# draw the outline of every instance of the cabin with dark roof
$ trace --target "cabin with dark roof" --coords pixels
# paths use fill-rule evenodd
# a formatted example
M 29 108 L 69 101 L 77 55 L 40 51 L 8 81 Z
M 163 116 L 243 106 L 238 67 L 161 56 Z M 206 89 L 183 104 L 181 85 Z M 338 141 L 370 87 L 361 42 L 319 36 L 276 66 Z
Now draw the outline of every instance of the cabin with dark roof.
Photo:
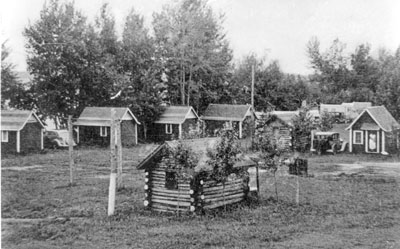
M 140 162 L 137 168 L 145 171 L 145 196 L 144 205 L 152 210 L 163 212 L 191 212 L 217 208 L 218 207 L 243 201 L 246 197 L 249 191 L 249 179 L 248 168 L 257 166 L 250 158 L 243 155 L 238 160 L 234 166 L 233 171 L 224 183 L 217 181 L 209 175 L 212 170 L 211 166 L 207 162 L 210 158 L 208 157 L 207 150 L 212 148 L 219 142 L 218 138 L 202 138 L 198 139 L 175 141 L 168 141 L 154 148 L 145 159 Z M 180 158 L 175 158 L 170 150 L 176 148 L 181 144 L 191 149 L 197 158 L 195 167 L 182 171 L 179 170 L 180 167 L 177 162 Z
M 43 132 L 45 128 L 43 124 L 37 116 L 33 111 L 21 110 L 1 110 L 1 153 L 18 153 L 23 152 L 38 151 L 43 149 Z
M 379 153 L 386 155 L 394 153 L 400 149 L 399 143 L 400 125 L 384 106 L 376 106 L 367 108 L 345 129 L 349 131 L 349 151 L 356 153 Z
M 199 138 L 201 132 L 200 127 L 200 120 L 197 114 L 194 109 L 190 106 L 167 106 L 164 110 L 159 119 L 155 121 L 149 130 L 150 136 L 153 140 L 158 141 L 167 141 L 171 140 L 178 139 Z
M 256 129 L 255 133 L 262 136 L 264 135 L 272 138 L 276 140 L 277 144 L 283 149 L 290 149 L 292 145 L 292 133 L 291 133 L 293 126 L 293 120 L 299 113 L 295 111 L 275 111 L 270 113 L 260 113 L 256 114 L 258 118 L 256 124 Z
M 240 138 L 245 138 L 251 136 L 251 131 L 252 117 L 256 119 L 253 108 L 249 105 L 240 105 L 218 104 L 210 104 L 205 111 L 201 118 L 204 122 L 204 131 L 206 135 L 212 137 L 217 136 L 218 131 L 225 129 L 232 129 L 238 132 Z
M 121 126 L 121 140 L 122 146 L 127 147 L 135 145 L 138 143 L 138 134 L 137 127 L 140 123 L 129 108 L 100 107 L 86 107 L 78 118 L 72 125 L 77 128 L 77 143 L 79 144 L 94 145 L 109 146 L 110 142 L 111 113 L 111 109 L 114 108 L 116 113 L 115 118 Z

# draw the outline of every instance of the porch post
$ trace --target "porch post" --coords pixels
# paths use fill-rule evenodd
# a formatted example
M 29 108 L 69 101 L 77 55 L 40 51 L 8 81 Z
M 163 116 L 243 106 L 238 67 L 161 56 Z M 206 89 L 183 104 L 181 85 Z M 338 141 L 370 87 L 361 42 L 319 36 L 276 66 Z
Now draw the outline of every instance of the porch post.
M 380 133 L 378 129 L 377 134 L 377 153 L 381 152 L 380 151 Z
M 138 142 L 138 133 L 137 128 L 138 124 L 136 122 L 135 124 L 135 142 L 137 146 Z
M 44 129 L 41 129 L 41 142 L 40 140 L 41 144 L 40 147 L 41 145 L 41 150 L 43 150 L 44 149 L 43 136 Z
M 385 141 L 386 143 L 385 138 L 385 133 L 382 129 L 382 151 L 381 149 L 382 154 L 386 154 L 385 148 L 386 150 L 385 145 Z
M 79 134 L 80 136 L 79 131 L 79 126 L 77 126 L 77 142 L 75 143 L 79 144 Z
M 241 121 L 239 121 L 239 137 L 241 140 L 242 136 L 242 126 L 243 122 Z
M 351 154 L 353 147 L 353 145 L 352 147 L 353 143 L 353 131 L 354 130 L 350 129 L 349 140 L 349 151 Z
M 177 138 L 182 139 L 182 124 L 179 124 L 179 137 Z
M 368 135 L 369 135 L 367 130 L 366 132 L 365 130 L 364 135 L 365 150 L 366 154 L 368 151 L 368 138 L 369 140 Z
M 16 150 L 18 154 L 20 151 L 20 131 L 17 131 L 16 138 Z

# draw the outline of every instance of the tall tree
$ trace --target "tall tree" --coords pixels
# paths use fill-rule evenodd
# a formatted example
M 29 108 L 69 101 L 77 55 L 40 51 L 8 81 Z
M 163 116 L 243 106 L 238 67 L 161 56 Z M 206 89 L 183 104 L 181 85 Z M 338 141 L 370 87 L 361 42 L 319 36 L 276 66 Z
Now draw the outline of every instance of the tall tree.
M 147 129 L 150 124 L 160 116 L 162 109 L 162 97 L 161 93 L 164 86 L 164 83 L 162 78 L 163 72 L 159 62 L 155 57 L 155 50 L 154 41 L 150 36 L 147 29 L 144 25 L 144 19 L 132 9 L 126 18 L 122 36 L 122 55 L 119 62 L 127 81 L 120 85 L 120 96 L 114 100 L 121 105 L 129 106 L 142 123 L 143 127 L 144 138 L 147 139 Z
M 8 59 L 10 52 L 9 48 L 6 45 L 6 41 L 1 44 L 1 107 L 2 109 L 10 107 L 18 107 L 19 103 L 19 98 L 24 92 L 24 87 L 18 79 L 16 74 L 14 70 L 15 65 L 9 62 Z
M 381 75 L 378 80 L 377 95 L 377 104 L 385 106 L 394 117 L 398 120 L 400 120 L 400 57 L 400 47 L 392 54 L 383 50 L 380 53 L 379 59 L 380 65 Z
M 27 65 L 28 63 L 28 70 L 33 76 L 35 96 L 38 108 L 45 115 L 53 118 L 58 117 L 63 117 L 65 122 L 68 114 L 75 114 L 75 110 L 79 106 L 80 82 L 80 78 L 79 73 L 86 62 L 81 56 L 86 52 L 84 44 L 86 35 L 86 17 L 79 12 L 75 10 L 73 3 L 60 4 L 57 0 L 52 0 L 44 5 L 40 13 L 40 19 L 34 23 L 28 25 L 25 29 L 24 34 L 27 39 L 26 47 L 28 52 Z
M 169 87 L 171 102 L 192 105 L 200 109 L 209 103 L 205 103 L 201 100 L 213 98 L 209 91 L 213 91 L 226 81 L 225 78 L 229 71 L 232 54 L 224 35 L 221 27 L 222 17 L 214 15 L 212 10 L 203 0 L 183 0 L 174 5 L 164 6 L 162 12 L 154 15 L 153 23 L 157 50 L 164 62 L 164 66 L 169 69 L 168 74 L 170 80 Z M 173 95 L 181 97 L 174 98 Z

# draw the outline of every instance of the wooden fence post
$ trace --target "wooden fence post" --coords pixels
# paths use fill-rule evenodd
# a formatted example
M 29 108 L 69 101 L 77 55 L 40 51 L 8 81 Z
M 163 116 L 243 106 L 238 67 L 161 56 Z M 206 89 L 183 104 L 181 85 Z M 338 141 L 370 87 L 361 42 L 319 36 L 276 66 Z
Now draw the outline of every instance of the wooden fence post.
M 116 184 L 117 171 L 115 163 L 116 159 L 115 146 L 116 145 L 115 118 L 116 113 L 114 108 L 112 108 L 111 111 L 111 115 L 110 136 L 110 150 L 111 158 L 110 162 L 111 166 L 110 181 L 109 189 L 108 210 L 108 216 L 110 216 L 114 215 L 115 206 Z
M 116 135 L 117 161 L 117 189 L 121 189 L 123 186 L 123 178 L 122 174 L 123 169 L 122 164 L 122 150 L 121 131 L 121 122 L 119 121 L 116 125 Z
M 74 183 L 74 173 L 75 169 L 74 169 L 73 150 L 73 134 L 72 119 L 72 115 L 69 115 L 68 118 L 68 129 L 69 137 L 68 141 L 69 153 L 69 158 L 70 176 L 70 185 L 71 187 Z

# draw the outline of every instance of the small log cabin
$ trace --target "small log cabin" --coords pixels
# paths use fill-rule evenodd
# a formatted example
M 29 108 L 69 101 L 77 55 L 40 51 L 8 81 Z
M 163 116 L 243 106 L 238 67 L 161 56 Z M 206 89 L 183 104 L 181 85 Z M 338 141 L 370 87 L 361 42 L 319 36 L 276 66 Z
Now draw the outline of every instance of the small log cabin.
M 1 110 L 1 153 L 18 153 L 23 152 L 38 151 L 43 149 L 43 132 L 45 128 L 43 124 L 37 116 L 33 111 L 21 110 Z
M 282 149 L 287 149 L 291 148 L 292 143 L 292 139 L 291 130 L 293 127 L 293 118 L 295 118 L 298 112 L 284 111 L 276 111 L 268 114 L 260 115 L 259 120 L 264 118 L 268 119 L 264 122 L 262 124 L 264 127 L 261 126 L 261 121 L 257 127 L 256 133 L 267 134 L 271 136 L 280 144 Z
M 79 144 L 94 145 L 109 146 L 110 142 L 111 111 L 112 107 L 86 107 L 83 111 L 78 119 L 72 125 L 77 128 L 77 143 Z M 121 126 L 121 140 L 122 146 L 127 147 L 138 144 L 137 127 L 140 123 L 129 108 L 114 108 L 116 113 L 116 118 L 119 122 Z
M 197 114 L 194 109 L 190 106 L 167 106 L 158 120 L 154 122 L 150 130 L 150 136 L 156 141 L 167 141 L 176 139 L 195 138 L 200 136 L 200 120 Z
M 239 135 L 239 138 L 245 138 L 250 136 L 251 132 L 252 118 L 256 119 L 256 117 L 253 108 L 249 105 L 240 105 L 218 104 L 210 104 L 205 111 L 201 118 L 204 122 L 205 128 L 205 134 L 212 137 L 217 136 L 217 132 L 222 129 L 233 129 L 237 131 Z
M 173 148 L 177 147 L 178 141 L 168 141 L 154 149 L 137 167 L 138 169 L 145 170 L 145 198 L 144 205 L 152 210 L 163 212 L 191 212 L 217 208 L 226 205 L 241 202 L 246 198 L 249 191 L 249 179 L 247 169 L 257 164 L 248 158 L 238 161 L 234 167 L 238 172 L 242 172 L 246 171 L 246 178 L 237 174 L 231 174 L 228 179 L 224 184 L 218 182 L 211 178 L 207 177 L 207 173 L 210 169 L 207 163 L 208 157 L 206 151 L 217 143 L 217 139 L 213 138 L 201 138 L 203 139 L 183 140 L 181 142 L 192 149 L 199 158 L 197 165 L 192 171 L 184 172 L 185 178 L 179 177 L 179 173 L 176 170 L 176 161 L 168 152 L 168 148 Z
M 380 153 L 384 155 L 392 154 L 396 152 L 400 149 L 399 141 L 400 137 L 400 125 L 384 106 L 376 106 L 367 108 L 345 129 L 349 131 L 349 151 L 355 153 Z

